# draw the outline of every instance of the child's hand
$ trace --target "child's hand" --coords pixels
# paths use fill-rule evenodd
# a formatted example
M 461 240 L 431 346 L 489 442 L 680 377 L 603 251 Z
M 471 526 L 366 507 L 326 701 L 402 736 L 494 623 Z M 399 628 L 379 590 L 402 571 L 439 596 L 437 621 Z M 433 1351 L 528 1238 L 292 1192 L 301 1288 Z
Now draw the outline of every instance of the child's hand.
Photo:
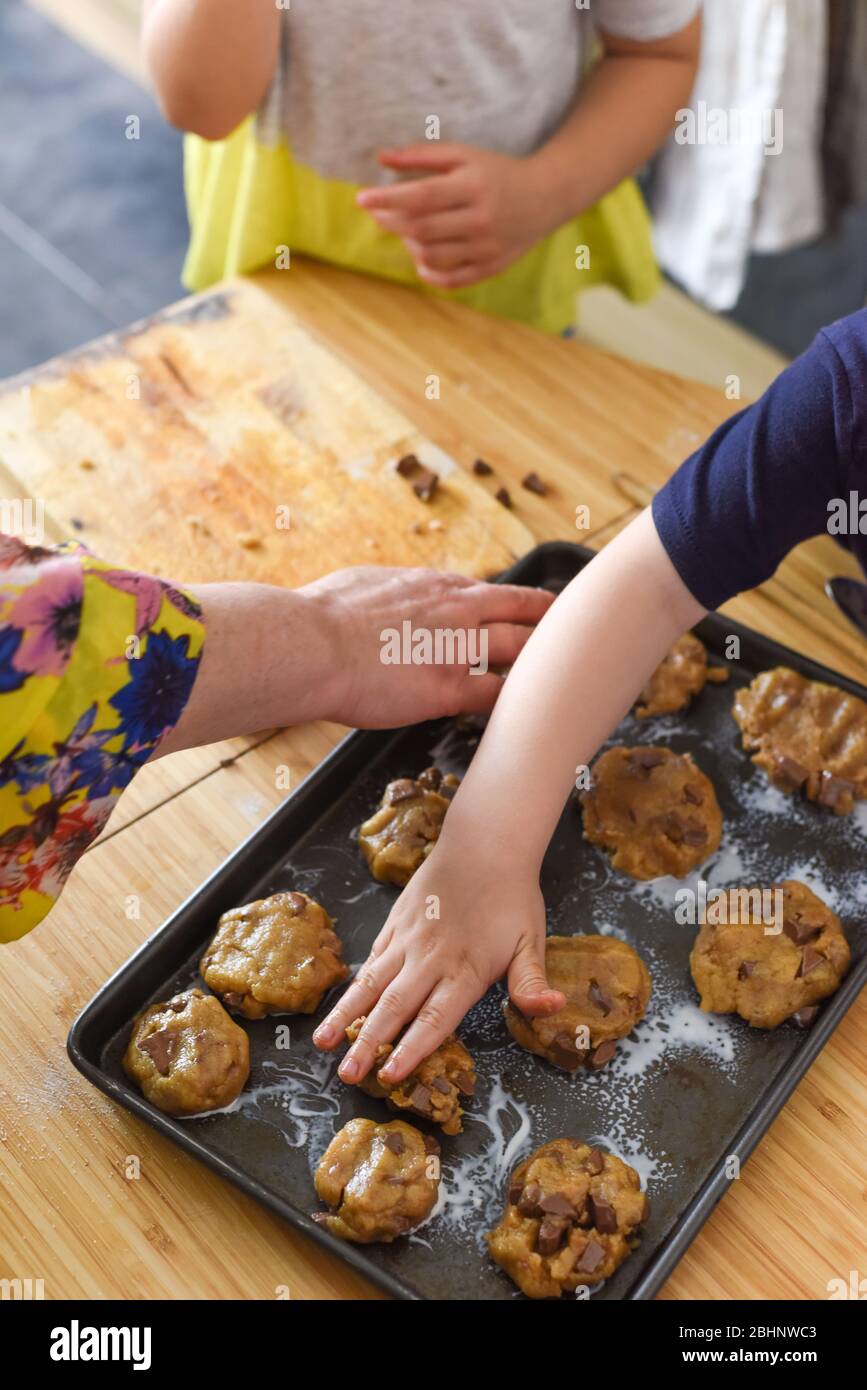
M 492 983 L 507 972 L 511 1000 L 527 1015 L 550 1014 L 565 1006 L 565 996 L 548 988 L 544 971 L 545 909 L 537 878 L 516 864 L 515 857 L 485 844 L 483 829 L 475 845 L 449 843 L 446 824 L 441 841 L 402 893 L 375 942 L 370 956 L 335 1007 L 314 1033 L 314 1043 L 327 1051 L 340 1046 L 346 1026 L 362 1013 L 368 1018 L 357 1040 L 338 1068 L 343 1081 L 354 1084 L 369 1072 L 379 1043 L 391 1042 L 406 1025 L 410 1025 L 379 1074 L 388 1082 L 399 1082 L 441 1043 Z
M 456 289 L 477 283 L 502 271 L 544 237 L 551 228 L 544 210 L 543 190 L 537 186 L 533 158 L 508 156 L 465 145 L 432 141 L 383 152 L 379 160 L 384 166 L 405 173 L 418 171 L 422 177 L 360 191 L 357 204 L 369 211 L 382 229 L 403 239 L 421 279 L 440 289 Z

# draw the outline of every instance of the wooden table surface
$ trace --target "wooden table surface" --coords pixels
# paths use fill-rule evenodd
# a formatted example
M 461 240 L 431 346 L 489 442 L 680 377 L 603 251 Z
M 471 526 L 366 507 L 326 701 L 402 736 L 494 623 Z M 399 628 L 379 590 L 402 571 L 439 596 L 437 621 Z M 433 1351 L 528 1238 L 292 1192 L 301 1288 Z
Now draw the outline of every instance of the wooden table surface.
M 379 1298 L 364 1281 L 94 1090 L 68 1063 L 63 1045 L 73 1017 L 105 980 L 281 800 L 275 770 L 288 763 L 295 787 L 343 732 L 320 723 L 175 755 L 145 769 L 122 801 L 101 841 L 84 856 L 55 912 L 34 934 L 0 952 L 0 1174 L 4 1215 L 0 1230 L 0 1277 L 43 1279 L 46 1298 L 275 1298 Z M 401 513 L 400 527 L 369 512 L 377 548 L 371 555 L 369 526 L 347 523 L 339 536 L 339 563 L 430 561 L 432 546 L 452 545 L 452 562 L 472 573 L 539 540 L 562 537 L 601 546 L 624 525 L 686 454 L 733 408 L 720 392 L 369 279 L 296 260 L 291 272 L 271 273 L 238 290 L 233 311 L 241 344 L 283 326 L 294 351 L 335 354 L 334 376 L 359 392 L 382 427 L 385 455 L 407 436 L 444 452 L 460 469 L 447 488 L 447 538 Z M 821 1299 L 828 1281 L 861 1267 L 867 1242 L 867 1001 L 861 996 L 664 1287 L 664 1299 Z M 136 556 L 150 518 L 123 504 L 126 464 L 140 447 L 109 394 L 103 416 L 93 416 L 93 361 L 136 351 L 141 334 L 164 350 L 165 323 L 104 344 L 89 358 L 71 356 L 0 391 L 0 496 L 48 495 L 48 536 L 70 533 L 73 506 L 88 511 L 84 537 L 119 561 Z M 830 539 L 802 546 L 767 585 L 727 606 L 732 616 L 853 677 L 863 676 L 863 644 L 823 595 L 824 576 L 855 570 Z M 154 391 L 157 442 L 171 417 L 176 431 L 197 428 L 196 459 L 220 459 L 231 402 L 219 412 L 220 378 L 233 369 L 190 350 L 184 361 L 198 373 L 192 384 L 147 362 L 139 367 Z M 165 495 L 160 542 L 182 579 L 188 559 L 218 575 L 250 572 L 293 583 L 293 563 L 309 564 L 303 536 L 297 554 L 228 545 L 218 505 L 214 518 L 221 544 L 195 551 L 187 512 Z M 488 458 L 516 502 L 501 518 L 468 469 L 476 456 Z M 522 490 L 519 480 L 533 468 L 553 486 L 545 499 Z M 405 501 L 395 492 L 379 500 L 389 515 Z M 576 531 L 576 507 L 589 507 L 590 527 Z M 334 567 L 322 547 L 320 570 Z M 297 446 L 298 420 L 287 425 Z

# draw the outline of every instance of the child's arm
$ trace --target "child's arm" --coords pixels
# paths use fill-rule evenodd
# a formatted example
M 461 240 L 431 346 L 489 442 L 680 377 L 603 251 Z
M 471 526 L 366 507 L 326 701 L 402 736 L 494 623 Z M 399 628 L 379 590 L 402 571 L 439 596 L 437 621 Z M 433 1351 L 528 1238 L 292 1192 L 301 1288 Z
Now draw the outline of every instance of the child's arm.
M 514 157 L 464 145 L 427 141 L 381 153 L 381 163 L 404 174 L 417 171 L 426 177 L 361 191 L 357 199 L 383 229 L 403 238 L 423 280 L 441 289 L 458 289 L 498 273 L 553 231 L 581 213 L 638 168 L 659 148 L 672 128 L 676 113 L 688 100 L 697 67 L 701 27 L 698 14 L 683 29 L 672 35 L 643 43 L 602 32 L 603 56 L 578 94 L 574 108 L 552 138 L 530 157 Z
M 530 638 L 510 674 L 470 768 L 448 812 L 439 843 L 397 902 L 361 972 L 315 1035 L 318 1046 L 338 1047 L 346 1024 L 364 1012 L 369 1019 L 339 1071 L 347 1082 L 367 1072 L 377 1047 L 411 1024 L 382 1072 L 390 1081 L 400 1080 L 443 1039 L 494 980 L 507 973 L 510 996 L 523 1013 L 540 1014 L 561 1008 L 563 1000 L 547 988 L 544 971 L 545 910 L 538 883 L 542 858 L 579 766 L 588 765 L 675 639 L 708 609 L 768 578 L 792 545 L 827 528 L 829 502 L 867 478 L 867 310 L 828 330 L 770 389 L 760 401 L 721 426 L 656 496 L 654 504 L 603 550 L 565 590 Z
M 278 54 L 281 11 L 273 0 L 145 0 L 142 40 L 146 64 L 166 118 L 177 127 L 214 141 L 225 137 L 261 103 L 274 73 Z

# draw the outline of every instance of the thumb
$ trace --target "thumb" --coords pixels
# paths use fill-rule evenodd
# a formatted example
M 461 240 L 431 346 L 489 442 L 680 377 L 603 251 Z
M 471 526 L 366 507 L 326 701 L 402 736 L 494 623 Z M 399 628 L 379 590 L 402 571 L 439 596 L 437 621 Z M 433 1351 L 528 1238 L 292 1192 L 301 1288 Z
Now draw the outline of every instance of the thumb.
M 521 1012 L 530 1015 L 546 1015 L 554 1013 L 566 1006 L 566 997 L 560 992 L 549 988 L 544 969 L 542 946 L 543 939 L 538 940 L 526 940 L 520 944 L 509 966 L 507 979 L 511 1000 Z
M 445 172 L 455 168 L 465 160 L 465 149 L 461 145 L 433 140 L 419 142 L 403 147 L 381 151 L 378 156 L 379 162 L 382 166 L 402 171 L 427 170 Z

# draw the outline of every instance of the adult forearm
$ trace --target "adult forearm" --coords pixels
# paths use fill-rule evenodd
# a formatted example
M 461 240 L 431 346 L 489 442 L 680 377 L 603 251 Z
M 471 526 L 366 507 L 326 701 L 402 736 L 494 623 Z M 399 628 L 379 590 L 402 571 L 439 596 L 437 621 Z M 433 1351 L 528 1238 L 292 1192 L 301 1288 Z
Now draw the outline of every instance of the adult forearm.
M 144 57 L 164 113 L 172 124 L 210 139 L 222 139 L 259 105 L 273 76 L 278 55 L 281 12 L 273 0 L 158 0 L 149 0 L 145 10 L 142 35 Z
M 629 47 L 629 51 L 607 51 L 582 87 L 573 110 L 552 138 L 531 159 L 534 177 L 547 220 L 553 228 L 580 214 L 625 178 L 634 173 L 659 149 L 672 130 L 677 112 L 688 101 L 696 72 L 699 25 L 698 20 L 672 42 L 671 51 L 644 52 L 640 46 Z
M 200 667 L 190 698 L 178 725 L 159 747 L 155 756 L 231 737 L 327 716 L 336 704 L 330 693 L 341 666 L 330 626 L 317 600 L 305 592 L 258 584 L 228 583 L 186 587 L 202 605 L 206 636 Z
M 674 641 L 705 612 L 684 587 L 662 547 L 649 509 L 621 534 L 568 586 L 533 634 L 511 672 L 444 827 L 443 840 L 483 835 L 490 854 L 502 854 L 510 863 L 519 858 L 535 867 L 539 866 L 579 767 L 589 764 L 598 749 L 630 707 L 649 676 Z

